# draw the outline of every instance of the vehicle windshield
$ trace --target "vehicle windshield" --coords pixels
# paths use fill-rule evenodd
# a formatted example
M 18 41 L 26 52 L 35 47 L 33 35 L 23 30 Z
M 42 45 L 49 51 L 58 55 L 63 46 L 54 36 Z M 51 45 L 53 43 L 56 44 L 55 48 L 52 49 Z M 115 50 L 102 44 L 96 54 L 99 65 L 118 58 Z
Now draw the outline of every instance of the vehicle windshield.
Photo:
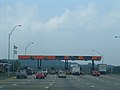
M 43 71 L 48 71 L 45 69 L 43 69 Z
M 120 90 L 120 0 L 0 0 L 0 90 Z

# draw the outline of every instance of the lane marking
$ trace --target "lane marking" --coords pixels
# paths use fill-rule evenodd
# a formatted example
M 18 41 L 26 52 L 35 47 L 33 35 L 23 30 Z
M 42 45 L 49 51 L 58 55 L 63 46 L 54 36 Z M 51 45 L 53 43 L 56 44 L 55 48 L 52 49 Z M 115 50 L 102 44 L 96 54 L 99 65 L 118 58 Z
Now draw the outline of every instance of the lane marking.
M 20 83 L 24 83 L 26 82 L 22 82 Z
M 109 83 L 111 82 L 106 82 Z
M 6 79 L 0 80 L 0 83 L 3 83 L 12 79 L 15 79 L 17 77 L 15 76 L 7 78 Z
M 11 85 L 16 86 L 18 84 L 13 84 Z
M 4 88 L 2 87 L 4 86 L 0 86 L 0 89 Z
M 45 87 L 47 89 L 50 87 Z
M 29 79 L 28 81 L 30 81 Z
M 77 79 L 75 76 L 71 75 L 74 79 Z
M 49 85 L 52 86 L 52 84 Z
M 96 87 L 93 85 L 91 85 L 91 87 Z
M 88 85 L 90 84 L 86 83 L 84 84 Z
M 104 90 L 106 89 L 102 89 L 100 90 Z
M 116 83 L 115 85 L 120 85 Z
M 52 83 L 54 83 L 53 81 Z
M 85 82 L 80 82 L 83 83 Z
M 99 80 L 99 78 L 95 78 L 98 80 Z

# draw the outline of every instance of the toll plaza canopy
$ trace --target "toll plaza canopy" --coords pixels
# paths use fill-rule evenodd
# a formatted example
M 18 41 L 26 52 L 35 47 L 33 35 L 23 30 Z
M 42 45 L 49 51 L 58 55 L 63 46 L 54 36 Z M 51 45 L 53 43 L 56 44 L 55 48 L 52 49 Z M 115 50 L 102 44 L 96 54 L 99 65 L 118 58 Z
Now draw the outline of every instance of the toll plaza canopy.
M 18 55 L 18 59 L 23 60 L 31 60 L 29 59 L 34 60 L 89 60 L 100 61 L 101 60 L 101 56 L 54 56 L 50 55 L 52 56 L 47 55 L 49 56 L 45 55 Z

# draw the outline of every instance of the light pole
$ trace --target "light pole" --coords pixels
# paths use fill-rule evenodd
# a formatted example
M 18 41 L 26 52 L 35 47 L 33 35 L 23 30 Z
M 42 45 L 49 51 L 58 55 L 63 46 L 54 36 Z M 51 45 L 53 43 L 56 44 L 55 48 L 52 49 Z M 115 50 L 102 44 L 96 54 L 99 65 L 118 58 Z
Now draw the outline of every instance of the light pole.
M 120 38 L 120 36 L 115 36 L 115 38 Z
M 34 44 L 35 43 L 32 42 L 28 43 L 28 44 L 25 49 L 25 54 L 26 56 L 26 51 L 30 44 Z
M 91 50 L 97 52 L 100 56 L 101 54 L 102 60 L 102 65 L 103 63 L 103 56 L 100 52 L 96 50 Z
M 8 60 L 10 60 L 10 38 L 12 34 L 15 29 L 15 28 L 20 27 L 22 26 L 20 25 L 16 25 L 8 35 Z M 8 77 L 9 75 L 9 65 L 8 67 Z

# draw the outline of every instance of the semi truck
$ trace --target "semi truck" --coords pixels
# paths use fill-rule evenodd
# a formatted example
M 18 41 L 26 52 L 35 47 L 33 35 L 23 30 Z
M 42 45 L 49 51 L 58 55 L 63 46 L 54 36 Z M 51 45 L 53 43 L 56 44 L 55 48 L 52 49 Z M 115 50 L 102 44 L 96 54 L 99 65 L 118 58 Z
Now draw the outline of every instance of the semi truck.
M 73 75 L 80 75 L 80 66 L 76 64 L 71 64 L 70 67 L 70 73 Z

